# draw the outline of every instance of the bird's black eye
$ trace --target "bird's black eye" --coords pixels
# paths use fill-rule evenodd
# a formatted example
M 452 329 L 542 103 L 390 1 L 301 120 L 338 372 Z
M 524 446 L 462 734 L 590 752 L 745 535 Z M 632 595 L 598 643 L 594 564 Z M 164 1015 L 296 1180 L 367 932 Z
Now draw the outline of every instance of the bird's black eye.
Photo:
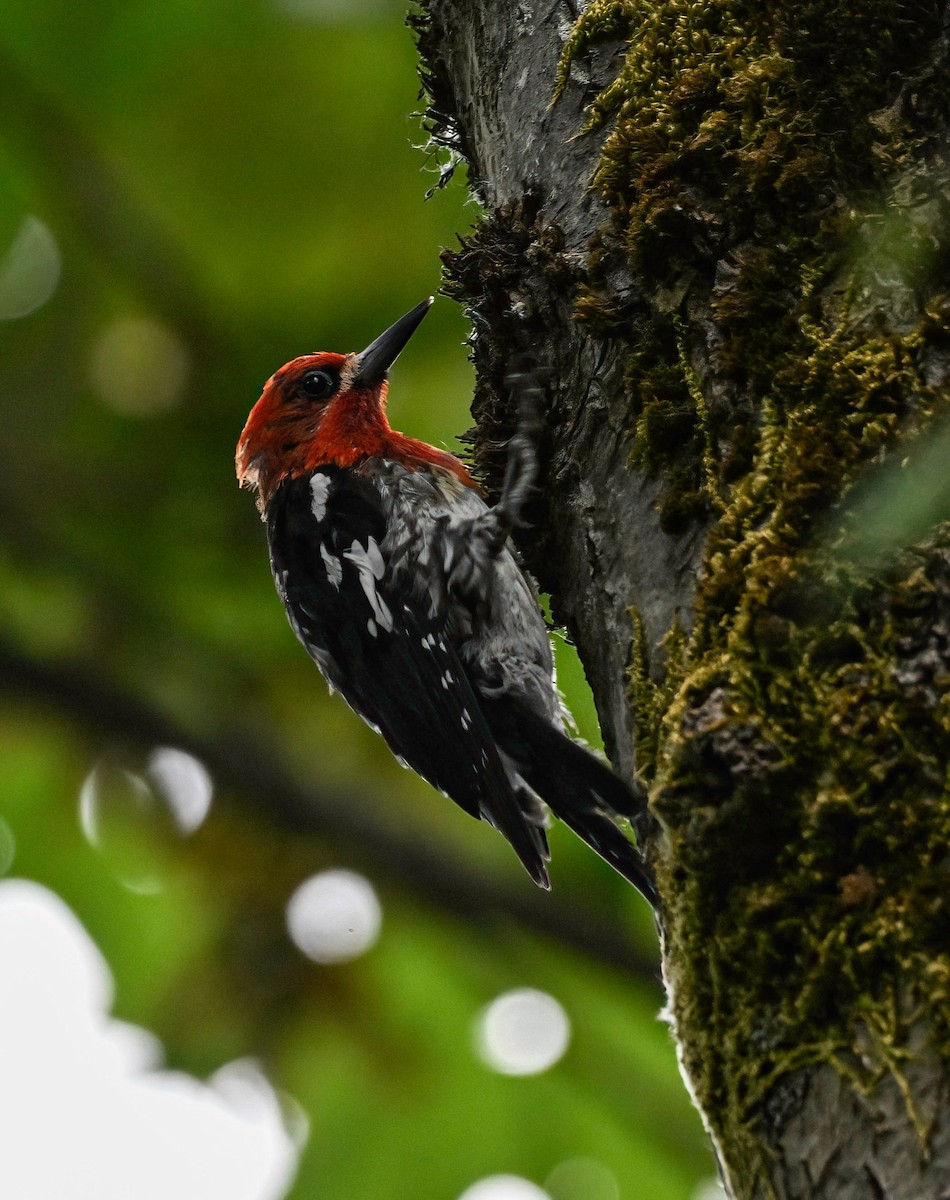
M 333 392 L 337 385 L 337 378 L 327 371 L 318 369 L 310 369 L 300 379 L 300 389 L 309 399 L 320 400 L 327 399 Z

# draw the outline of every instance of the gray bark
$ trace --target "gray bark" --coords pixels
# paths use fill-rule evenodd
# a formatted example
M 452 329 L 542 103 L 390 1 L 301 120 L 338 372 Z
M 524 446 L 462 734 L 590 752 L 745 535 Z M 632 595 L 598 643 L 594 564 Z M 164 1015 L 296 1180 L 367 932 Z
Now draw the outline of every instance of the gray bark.
M 796 1074 L 784 1083 L 782 1091 L 792 1097 L 791 1112 L 777 1123 L 773 1144 L 777 1154 L 773 1185 L 778 1198 L 793 1200 L 806 1196 L 816 1200 L 846 1200 L 875 1197 L 898 1200 L 924 1200 L 950 1196 L 947 1165 L 950 1160 L 950 1124 L 946 1116 L 945 1064 L 934 1053 L 926 1028 L 919 1027 L 912 1039 L 906 1077 L 905 1095 L 892 1075 L 866 1095 L 862 1095 L 840 1071 L 830 1066 L 813 1067 Z M 927 1132 L 921 1137 L 908 1118 L 908 1095 L 918 1107 Z
M 544 546 L 524 545 L 526 555 L 576 641 L 593 691 L 608 753 L 625 775 L 633 771 L 632 732 L 624 682 L 631 642 L 631 604 L 641 612 L 649 645 L 657 645 L 677 614 L 688 615 L 702 532 L 674 539 L 662 533 L 655 507 L 658 483 L 628 470 L 629 441 L 627 408 L 621 383 L 624 343 L 587 336 L 574 319 L 573 291 L 553 289 L 545 273 L 526 265 L 517 285 L 509 291 L 503 337 L 495 326 L 484 339 L 475 325 L 475 364 L 486 377 L 491 373 L 487 360 L 504 350 L 513 361 L 521 351 L 539 368 L 553 368 L 544 487 L 550 515 Z M 426 58 L 438 92 L 437 103 L 450 105 L 452 123 L 476 196 L 490 212 L 520 207 L 527 196 L 541 199 L 537 225 L 558 230 L 564 241 L 557 251 L 568 271 L 583 276 L 591 239 L 610 216 L 589 183 L 601 149 L 599 137 L 574 138 L 582 122 L 582 107 L 610 78 L 619 44 L 596 51 L 588 78 L 575 71 L 564 100 L 550 107 L 555 70 L 571 24 L 568 4 L 524 2 L 510 6 L 475 1 L 431 4 L 432 30 Z M 620 305 L 631 285 L 621 263 L 611 272 Z

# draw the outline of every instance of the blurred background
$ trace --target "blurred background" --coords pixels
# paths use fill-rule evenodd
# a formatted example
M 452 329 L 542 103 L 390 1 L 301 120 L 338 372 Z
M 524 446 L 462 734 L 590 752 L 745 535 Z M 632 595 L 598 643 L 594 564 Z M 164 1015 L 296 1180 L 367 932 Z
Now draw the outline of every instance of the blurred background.
M 233 475 L 233 446 L 265 378 L 287 358 L 318 349 L 357 350 L 439 285 L 439 252 L 478 219 L 460 177 L 425 200 L 440 178 L 420 124 L 415 48 L 396 0 L 82 0 L 4 0 L 0 53 L 0 955 L 0 1194 L 13 1200 L 388 1198 L 418 1200 L 692 1200 L 717 1194 L 705 1140 L 679 1079 L 661 1008 L 655 936 L 645 904 L 563 828 L 553 830 L 555 892 L 538 894 L 501 838 L 400 769 L 379 740 L 328 691 L 289 631 L 269 578 L 263 528 Z M 440 299 L 398 365 L 390 394 L 394 425 L 450 449 L 470 422 L 466 322 L 455 304 Z M 572 648 L 557 640 L 561 680 L 585 737 L 599 743 L 592 705 Z

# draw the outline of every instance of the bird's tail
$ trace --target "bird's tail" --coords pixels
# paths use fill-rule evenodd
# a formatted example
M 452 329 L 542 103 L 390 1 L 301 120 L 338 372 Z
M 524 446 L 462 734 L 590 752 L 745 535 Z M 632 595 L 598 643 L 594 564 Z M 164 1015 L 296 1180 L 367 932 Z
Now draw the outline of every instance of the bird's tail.
M 549 721 L 509 696 L 483 698 L 482 707 L 499 747 L 513 762 L 527 785 L 540 796 L 552 811 L 608 863 L 637 888 L 655 908 L 658 899 L 651 873 L 638 849 L 627 839 L 613 819 L 617 816 L 632 818 L 642 814 L 644 806 L 632 790 L 602 762 L 559 730 Z

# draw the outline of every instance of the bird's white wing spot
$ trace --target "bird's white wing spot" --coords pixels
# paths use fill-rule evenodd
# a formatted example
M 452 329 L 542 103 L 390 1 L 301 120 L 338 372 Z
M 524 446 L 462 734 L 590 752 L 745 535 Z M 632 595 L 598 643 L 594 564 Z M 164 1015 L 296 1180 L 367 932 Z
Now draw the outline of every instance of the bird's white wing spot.
M 366 558 L 370 569 L 374 577 L 377 581 L 382 579 L 384 573 L 385 565 L 381 552 L 375 538 L 369 537 L 366 549 Z
M 392 632 L 394 625 L 394 619 L 385 599 L 378 594 L 376 588 L 376 581 L 382 578 L 385 566 L 380 550 L 374 539 L 370 538 L 367 547 L 362 547 L 356 539 L 348 550 L 344 552 L 344 558 L 352 562 L 357 568 L 364 593 L 373 611 L 376 623 L 387 632 Z
M 311 511 L 316 521 L 320 522 L 325 518 L 328 497 L 331 485 L 331 478 L 324 473 L 318 472 L 311 477 L 310 488 L 312 497 L 311 504 Z
M 328 580 L 335 589 L 339 590 L 340 585 L 342 580 L 343 568 L 341 561 L 330 552 L 325 545 L 320 544 L 320 552 L 327 574 Z
M 367 620 L 367 629 L 371 636 L 375 638 L 377 637 L 377 625 L 375 620 L 371 617 Z

